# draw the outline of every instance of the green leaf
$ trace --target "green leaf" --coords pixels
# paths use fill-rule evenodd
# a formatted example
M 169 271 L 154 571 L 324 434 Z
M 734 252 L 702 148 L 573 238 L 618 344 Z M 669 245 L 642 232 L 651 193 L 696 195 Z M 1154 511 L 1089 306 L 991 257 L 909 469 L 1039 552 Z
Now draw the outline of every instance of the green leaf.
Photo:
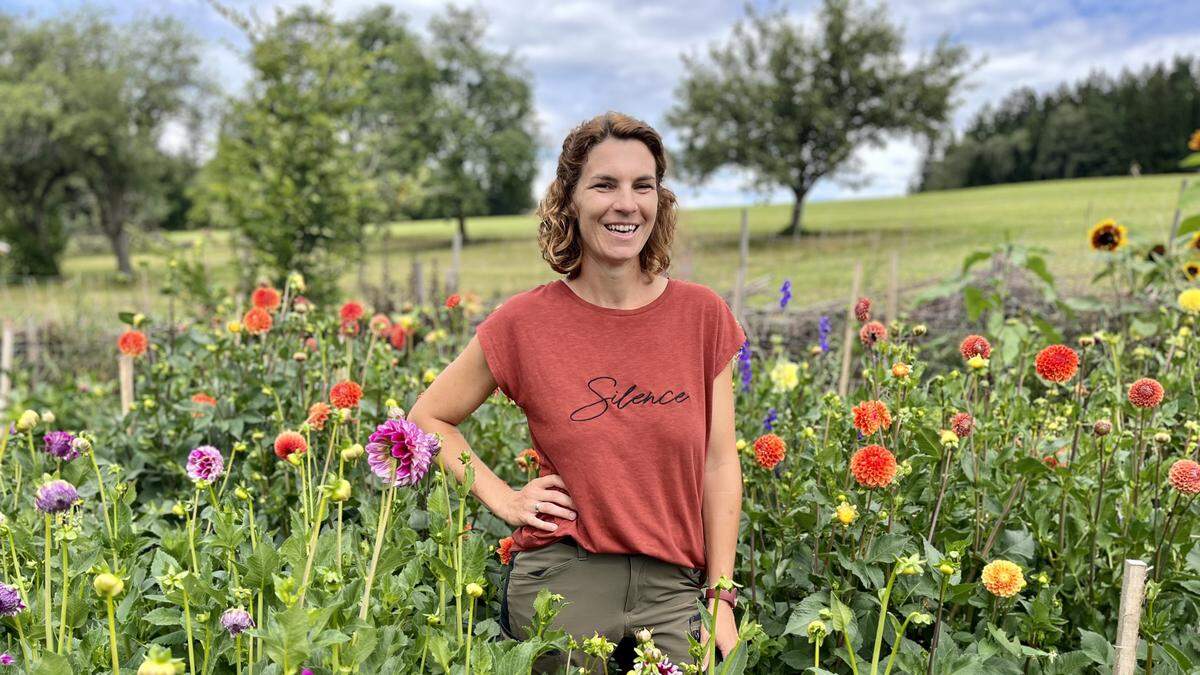
M 177 627 L 181 625 L 183 621 L 182 612 L 177 608 L 169 608 L 161 607 L 150 611 L 142 616 L 143 620 L 153 625 L 162 626 L 170 626 Z
M 991 251 L 975 251 L 967 256 L 963 261 L 961 273 L 965 275 L 975 264 L 990 259 L 993 254 Z
M 1183 673 L 1191 673 L 1195 672 L 1193 663 L 1189 657 L 1172 644 L 1163 642 L 1158 644 L 1171 658 Z
M 828 602 L 828 595 L 823 591 L 806 596 L 793 610 L 783 634 L 807 637 L 807 627 L 811 622 L 820 618 L 820 610 L 825 609 Z
M 1032 272 L 1042 279 L 1045 283 L 1053 287 L 1054 283 L 1054 279 L 1052 275 L 1049 271 L 1046 264 L 1045 259 L 1040 256 L 1030 255 L 1026 261 L 1025 268 Z
M 963 288 L 963 299 L 969 321 L 974 321 L 978 319 L 989 304 L 984 295 L 982 290 L 974 286 L 967 286 Z
M 1020 642 L 1016 639 L 1009 639 L 1003 630 L 989 623 L 988 628 L 989 633 L 999 646 L 1000 646 L 1011 655 L 1017 657 L 1022 655 Z
M 30 675 L 73 675 L 74 671 L 69 661 L 63 656 L 51 653 L 47 653 L 35 662 L 34 668 L 30 671 Z
M 1091 631 L 1080 628 L 1081 642 L 1081 650 L 1095 663 L 1103 667 L 1110 667 L 1115 659 L 1115 650 L 1105 637 Z
M 1200 167 L 1200 152 L 1192 153 L 1192 154 L 1181 160 L 1179 164 L 1180 168 L 1195 168 Z

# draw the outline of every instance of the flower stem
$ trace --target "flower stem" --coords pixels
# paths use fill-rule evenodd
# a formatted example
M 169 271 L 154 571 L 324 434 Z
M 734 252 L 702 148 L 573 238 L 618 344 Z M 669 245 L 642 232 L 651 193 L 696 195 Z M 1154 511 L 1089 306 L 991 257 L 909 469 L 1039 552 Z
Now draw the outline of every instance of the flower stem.
M 465 661 L 466 671 L 466 675 L 470 675 L 471 669 L 472 630 L 475 612 L 475 602 L 473 598 L 469 607 L 469 615 L 467 627 L 466 646 L 466 656 Z
M 359 621 L 365 621 L 368 613 L 370 594 L 380 554 L 390 512 L 396 489 L 394 485 L 389 488 L 384 499 L 384 503 L 378 520 L 373 553 L 364 589 L 364 593 L 360 603 L 359 616 Z
M 116 632 L 114 612 L 114 604 L 111 596 L 106 596 L 107 612 L 109 632 L 109 642 L 113 675 L 120 675 L 119 662 L 116 638 Z
M 193 632 L 188 594 L 185 589 L 181 589 L 182 593 L 187 641 L 189 671 L 191 675 L 195 675 L 195 661 L 193 643 Z
M 197 486 L 194 494 L 193 507 L 188 518 L 187 526 L 188 534 L 188 541 L 193 574 L 199 574 L 199 569 L 198 560 L 195 547 L 195 524 L 199 504 L 200 488 Z
M 50 514 L 45 514 L 44 519 L 45 534 L 44 539 L 44 610 L 45 637 L 46 647 L 48 652 L 54 651 L 52 620 L 51 595 L 51 574 L 50 551 L 51 531 Z
M 66 638 L 66 618 L 69 601 L 69 580 L 68 549 L 67 542 L 63 541 L 61 545 L 62 587 L 62 601 L 60 609 L 60 618 L 58 644 L 58 648 L 60 655 L 63 651 Z
M 88 455 L 97 478 L 105 525 L 110 538 L 110 543 L 114 570 L 117 566 L 115 543 L 115 532 L 107 508 L 107 502 L 104 481 L 95 457 L 95 450 L 90 450 Z
M 889 577 L 882 596 L 880 614 L 877 622 L 877 626 L 872 658 L 871 671 L 871 675 L 877 675 L 884 631 L 887 617 L 887 613 L 890 596 L 896 576 L 896 568 L 895 565 Z M 899 644 L 900 636 L 897 636 L 897 644 Z
M 308 554 L 302 578 L 301 587 L 299 594 L 299 603 L 303 605 L 309 581 L 317 547 L 318 537 L 326 505 L 329 497 L 323 496 L 317 510 L 317 521 L 312 529 L 308 546 Z

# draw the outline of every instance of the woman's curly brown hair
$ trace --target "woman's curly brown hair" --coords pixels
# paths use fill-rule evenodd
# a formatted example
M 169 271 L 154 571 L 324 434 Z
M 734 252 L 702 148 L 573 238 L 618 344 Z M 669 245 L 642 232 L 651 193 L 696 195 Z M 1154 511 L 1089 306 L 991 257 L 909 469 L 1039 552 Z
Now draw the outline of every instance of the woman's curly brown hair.
M 662 184 L 667 162 L 661 135 L 645 122 L 621 113 L 611 111 L 584 122 L 573 129 L 564 140 L 555 175 L 536 211 L 539 221 L 538 243 L 543 257 L 555 271 L 573 280 L 579 275 L 582 261 L 582 241 L 571 199 L 590 150 L 607 138 L 612 138 L 641 141 L 649 150 L 654 158 L 658 200 L 656 221 L 650 235 L 639 256 L 642 271 L 651 275 L 663 273 L 670 267 L 670 249 L 675 235 L 677 200 L 675 194 Z

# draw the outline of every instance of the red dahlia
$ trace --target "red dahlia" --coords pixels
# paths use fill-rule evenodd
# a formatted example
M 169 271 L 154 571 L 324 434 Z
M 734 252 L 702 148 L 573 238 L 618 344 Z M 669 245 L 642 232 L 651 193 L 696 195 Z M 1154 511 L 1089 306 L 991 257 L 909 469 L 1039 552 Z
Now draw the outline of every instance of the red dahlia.
M 870 321 L 864 325 L 860 331 L 860 341 L 866 346 L 871 348 L 887 340 L 887 330 L 885 326 L 878 321 Z
M 391 325 L 388 339 L 393 348 L 400 350 L 404 349 L 406 340 L 406 333 L 403 326 L 398 323 Z
M 851 458 L 850 467 L 853 476 L 860 485 L 870 488 L 883 488 L 891 484 L 895 478 L 897 470 L 897 465 L 894 455 L 883 446 L 872 444 L 857 451 Z
M 282 460 L 286 460 L 291 454 L 298 452 L 302 453 L 308 450 L 308 446 L 304 436 L 294 431 L 282 431 L 276 438 L 274 444 L 274 451 L 277 457 Z
M 279 307 L 281 303 L 281 298 L 279 292 L 275 289 L 269 286 L 261 286 L 253 291 L 251 298 L 254 307 L 270 311 L 273 311 Z
M 885 429 L 890 427 L 892 419 L 886 406 L 883 402 L 875 400 L 867 400 L 852 408 L 853 418 L 853 423 L 856 429 L 865 436 L 869 436 L 881 428 Z
M 1078 354 L 1072 349 L 1062 344 L 1055 344 L 1045 348 L 1036 356 L 1035 365 L 1037 374 L 1050 382 L 1064 382 L 1074 376 L 1079 364 Z
M 977 355 L 983 358 L 990 358 L 992 348 L 987 339 L 979 335 L 969 335 L 961 342 L 959 350 L 964 360 L 968 360 Z
M 1135 406 L 1141 408 L 1155 408 L 1162 402 L 1164 395 L 1164 389 L 1158 381 L 1152 378 L 1141 378 L 1133 383 L 1128 390 L 1128 400 Z
M 135 357 L 143 355 L 146 351 L 148 347 L 148 339 L 141 331 L 135 330 L 126 330 L 119 338 L 117 342 L 119 350 L 124 354 L 131 357 Z
M 445 308 L 454 308 L 460 304 L 461 298 L 459 294 L 452 294 L 446 299 L 445 304 Z
M 965 412 L 960 412 L 951 417 L 951 428 L 960 439 L 965 438 L 973 432 L 975 421 L 969 413 Z
M 1193 495 L 1200 494 L 1200 464 L 1190 459 L 1182 459 L 1175 462 L 1169 470 L 1169 480 L 1173 487 L 1184 494 Z
M 512 555 L 511 550 L 514 542 L 513 538 L 510 536 L 499 540 L 499 544 L 497 550 L 500 561 L 503 565 L 509 565 L 512 560 Z
M 273 324 L 273 319 L 268 311 L 260 307 L 256 307 L 249 310 L 244 316 L 242 322 L 248 332 L 255 335 L 265 333 L 270 330 Z
M 348 301 L 340 307 L 339 315 L 342 323 L 355 322 L 363 316 L 364 312 L 363 306 L 359 303 L 354 301 Z
M 363 394 L 361 386 L 351 380 L 347 380 L 338 383 L 333 386 L 330 391 L 330 400 L 336 408 L 353 408 L 357 406 Z
M 780 437 L 774 434 L 765 434 L 755 440 L 753 446 L 757 463 L 765 469 L 771 470 L 784 459 L 786 452 L 786 445 Z
M 859 298 L 854 307 L 854 313 L 856 318 L 861 322 L 866 322 L 870 320 L 871 302 L 869 298 L 863 297 L 864 298 Z
M 323 430 L 324 426 L 332 412 L 332 408 L 327 404 L 323 402 L 316 402 L 310 406 L 306 421 L 314 430 Z

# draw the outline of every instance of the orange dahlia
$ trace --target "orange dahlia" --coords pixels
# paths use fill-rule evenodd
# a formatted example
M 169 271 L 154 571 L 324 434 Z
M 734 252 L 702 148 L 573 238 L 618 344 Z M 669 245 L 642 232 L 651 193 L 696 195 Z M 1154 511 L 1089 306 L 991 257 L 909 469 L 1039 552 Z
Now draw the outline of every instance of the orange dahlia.
M 860 341 L 866 346 L 870 348 L 887 340 L 887 330 L 885 326 L 878 321 L 870 321 L 864 325 L 860 331 Z
M 897 465 L 894 455 L 884 447 L 873 443 L 859 450 L 851 457 L 850 468 L 855 479 L 860 485 L 870 488 L 881 488 L 889 486 L 894 480 L 897 472 Z
M 1074 376 L 1079 364 L 1078 354 L 1072 349 L 1062 344 L 1054 344 L 1041 350 L 1035 360 L 1035 369 L 1039 376 L 1051 382 L 1064 382 Z
M 459 294 L 453 294 L 448 296 L 445 302 L 445 307 L 451 309 L 459 305 L 461 301 L 461 298 Z
M 348 301 L 339 309 L 339 316 L 342 323 L 358 321 L 364 315 L 364 308 L 360 303 L 353 301 Z
M 377 313 L 370 318 L 369 326 L 371 330 L 377 337 L 386 337 L 391 327 L 391 321 L 387 316 L 381 313 Z
M 1128 390 L 1128 401 L 1138 408 L 1155 408 L 1162 402 L 1164 395 L 1164 389 L 1158 381 L 1152 378 L 1141 378 L 1133 383 Z
M 325 424 L 329 419 L 332 409 L 329 405 L 323 402 L 316 402 L 310 406 L 306 423 L 315 430 L 323 430 Z
M 869 436 L 881 428 L 885 429 L 890 427 L 892 419 L 886 406 L 883 402 L 875 400 L 867 400 L 852 408 L 854 427 L 865 436 Z
M 347 380 L 338 383 L 333 386 L 330 391 L 330 400 L 335 407 L 343 409 L 349 408 L 353 408 L 357 406 L 363 394 L 361 386 L 351 380 Z
M 271 286 L 261 286 L 253 291 L 251 298 L 254 307 L 263 309 L 269 311 L 273 311 L 279 307 L 281 303 L 281 298 L 279 292 Z
M 771 470 L 786 457 L 786 446 L 783 440 L 777 435 L 769 433 L 756 438 L 753 445 L 756 461 L 763 469 Z
M 975 423 L 974 419 L 968 412 L 960 412 L 952 416 L 950 423 L 951 429 L 960 439 L 968 437 L 973 431 Z
M 198 392 L 192 396 L 190 400 L 194 403 L 212 406 L 215 406 L 217 402 L 212 396 L 204 392 Z
M 124 354 L 131 357 L 137 357 L 143 355 L 148 348 L 148 340 L 144 333 L 140 331 L 131 329 L 124 332 L 118 339 L 117 344 L 120 351 Z
M 274 451 L 277 457 L 282 460 L 286 460 L 291 454 L 298 452 L 302 453 L 307 451 L 308 446 L 304 436 L 294 431 L 282 431 L 276 438 L 274 442 Z
M 1169 479 L 1172 486 L 1180 492 L 1189 495 L 1200 494 L 1200 464 L 1190 459 L 1180 459 L 1173 464 L 1169 471 Z
M 511 550 L 514 542 L 513 537 L 509 536 L 499 540 L 497 551 L 501 564 L 506 565 L 511 564 L 512 558 L 512 554 Z
M 968 360 L 974 356 L 979 356 L 983 358 L 990 358 L 992 348 L 987 339 L 979 335 L 969 335 L 961 342 L 959 350 L 964 360 Z
M 863 297 L 858 299 L 854 307 L 854 313 L 857 320 L 864 323 L 870 320 L 871 302 L 869 298 Z
M 242 322 L 248 332 L 255 335 L 265 333 L 269 331 L 273 324 L 273 320 L 270 314 L 266 309 L 259 307 L 255 307 L 246 312 Z
M 392 325 L 389 333 L 388 340 L 394 349 L 401 350 L 405 347 L 406 335 L 403 325 L 397 323 Z
M 531 466 L 536 469 L 540 467 L 541 462 L 540 457 L 536 450 L 528 448 L 521 451 L 516 458 L 516 464 L 523 470 L 527 469 Z
M 987 564 L 982 570 L 981 581 L 987 590 L 998 597 L 1008 598 L 1018 594 L 1024 587 L 1026 583 L 1022 570 L 1017 564 L 1007 560 L 996 560 Z

